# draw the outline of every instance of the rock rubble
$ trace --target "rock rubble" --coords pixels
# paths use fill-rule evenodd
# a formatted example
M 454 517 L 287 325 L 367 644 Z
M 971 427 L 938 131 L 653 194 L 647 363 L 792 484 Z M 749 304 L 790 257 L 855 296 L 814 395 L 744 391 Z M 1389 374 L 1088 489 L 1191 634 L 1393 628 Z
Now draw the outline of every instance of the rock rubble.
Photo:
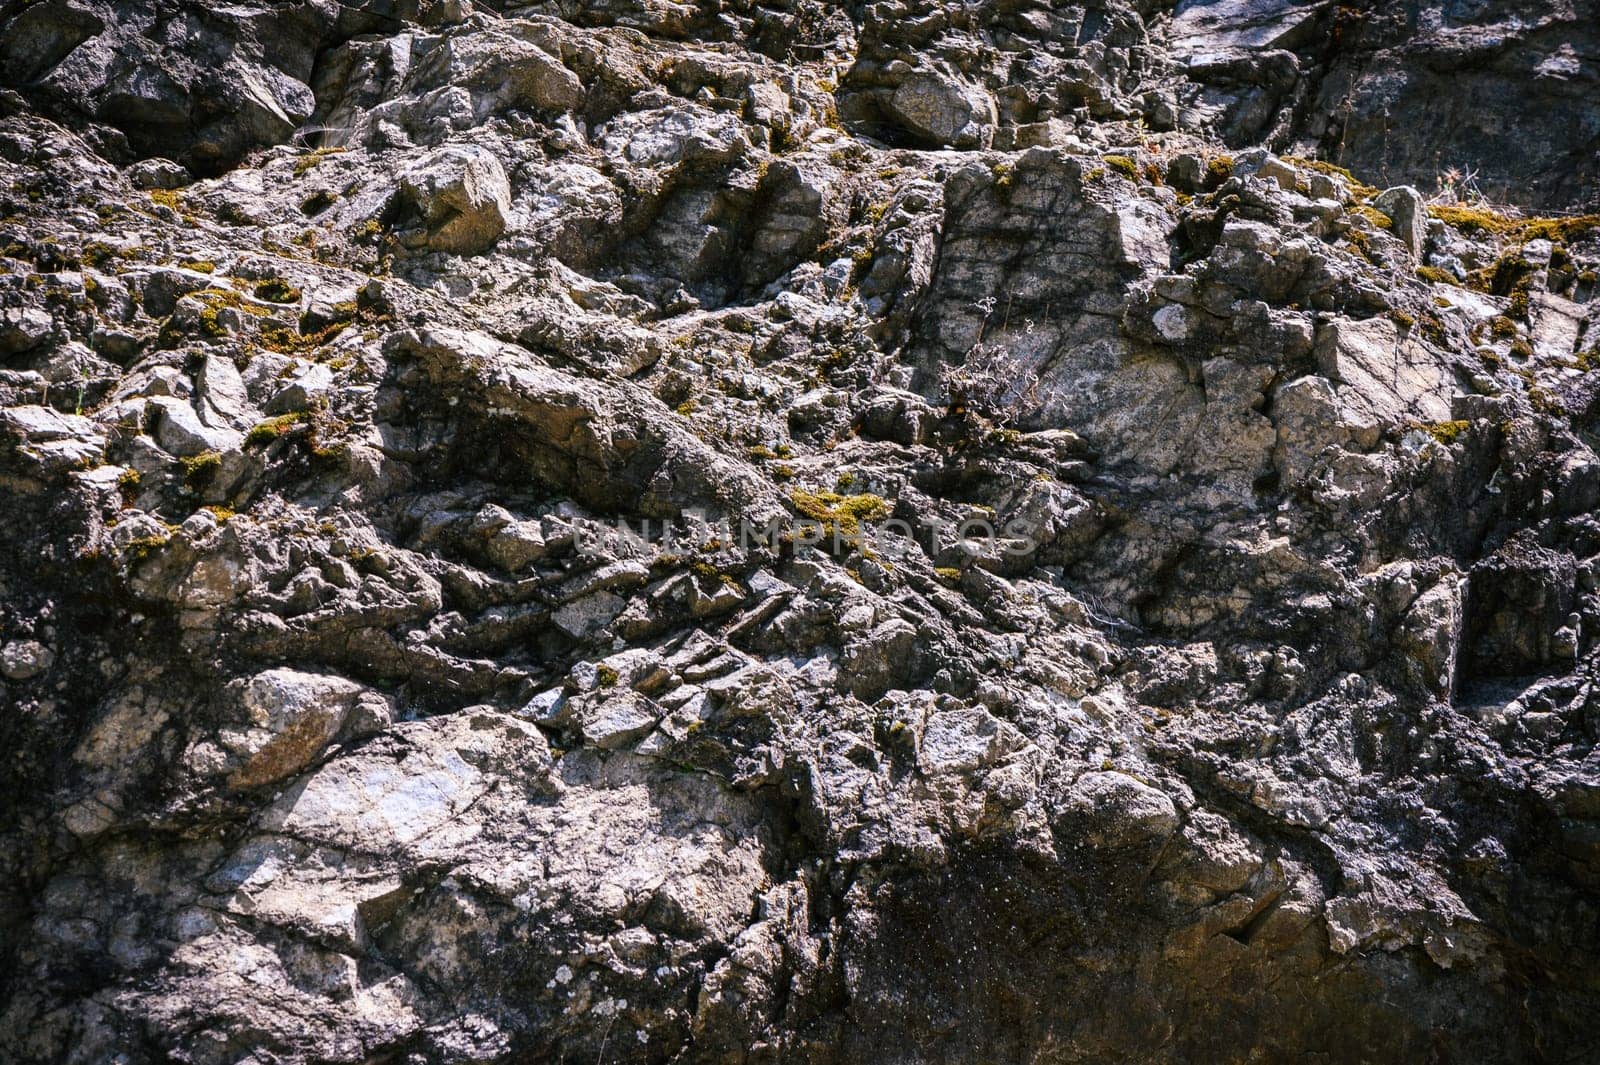
M 1600 224 L 1594 151 L 1596 15 L 1587 4 L 1338 5 L 1310 0 L 1059 3 L 389 0 L 202 6 L 117 0 L 33 0 L 0 11 L 0 731 L 10 784 L 0 807 L 0 1056 L 12 1062 L 243 1063 L 1581 1060 L 1594 1042 L 1600 875 Z

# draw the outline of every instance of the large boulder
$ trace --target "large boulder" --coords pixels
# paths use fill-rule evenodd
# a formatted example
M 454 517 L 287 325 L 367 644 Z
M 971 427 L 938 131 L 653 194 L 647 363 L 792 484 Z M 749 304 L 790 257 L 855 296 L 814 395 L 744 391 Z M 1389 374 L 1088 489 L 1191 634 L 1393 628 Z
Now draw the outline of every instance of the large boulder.
M 303 771 L 348 724 L 366 730 L 387 723 L 390 713 L 386 700 L 359 684 L 340 677 L 280 668 L 262 672 L 242 684 L 236 694 L 237 704 L 229 714 L 238 726 L 221 733 L 222 745 L 232 757 L 231 785 L 238 787 L 254 787 L 279 781 Z
M 886 111 L 914 138 L 932 145 L 959 148 L 986 147 L 992 139 L 997 117 L 994 100 L 987 91 L 949 76 L 933 72 L 921 71 L 912 74 L 899 84 L 887 98 Z
M 1306 43 L 1314 32 L 1317 17 L 1328 5 L 1328 0 L 1183 0 L 1174 13 L 1169 30 L 1169 42 L 1175 54 L 1184 57 L 1265 49 L 1279 49 Z
M 163 11 L 163 5 L 90 0 L 54 0 L 23 6 L 0 34 L 0 83 L 18 88 L 59 114 L 87 114 L 117 131 L 100 139 L 115 155 L 168 156 L 202 173 L 228 169 L 251 149 L 285 142 L 312 114 L 316 103 L 308 83 L 324 35 L 331 29 L 306 8 L 240 5 L 224 13 L 201 7 Z
M 401 175 L 401 194 L 420 215 L 425 229 L 425 244 L 431 250 L 460 255 L 474 255 L 490 249 L 505 231 L 510 211 L 510 186 L 504 169 L 496 155 L 479 146 L 451 145 L 428 154 Z

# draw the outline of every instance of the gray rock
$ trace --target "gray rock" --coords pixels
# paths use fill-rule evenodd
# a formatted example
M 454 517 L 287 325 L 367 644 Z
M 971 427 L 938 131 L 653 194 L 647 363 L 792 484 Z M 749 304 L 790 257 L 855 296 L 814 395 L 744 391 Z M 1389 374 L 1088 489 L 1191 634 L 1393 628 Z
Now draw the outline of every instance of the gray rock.
M 140 161 L 128 169 L 129 180 L 138 188 L 148 190 L 152 189 L 165 190 L 181 188 L 192 183 L 192 177 L 182 166 L 168 159 L 154 158 Z
M 1172 47 L 1179 57 L 1227 50 L 1243 50 L 1290 47 L 1309 40 L 1317 17 L 1328 5 L 1314 0 L 1223 0 L 1219 2 L 1184 0 L 1175 10 L 1170 30 Z
M 277 390 L 267 402 L 266 407 L 269 412 L 278 414 L 310 410 L 326 405 L 335 386 L 334 372 L 325 365 L 317 363 L 302 363 L 292 367 L 287 374 L 279 379 Z
M 1395 323 L 1387 318 L 1374 318 L 1359 322 L 1331 322 L 1318 331 L 1316 354 L 1319 367 L 1326 376 L 1340 383 L 1340 398 L 1363 424 L 1398 425 L 1410 419 L 1436 423 L 1449 420 L 1452 379 L 1448 365 L 1426 347 L 1408 339 L 1402 340 Z
M 1272 181 L 1286 191 L 1294 191 L 1298 181 L 1298 175 L 1294 168 L 1264 149 L 1253 149 L 1235 158 L 1234 173 L 1254 176 L 1262 180 Z
M 916 72 L 902 81 L 888 97 L 887 106 L 891 114 L 915 137 L 943 146 L 970 148 L 987 146 L 997 117 L 994 102 L 985 91 L 940 74 L 929 72 Z
M 736 3 L 169 5 L 46 0 L 11 6 L 0 29 L 0 499 L 0 663 L 8 778 L 0 810 L 0 1058 L 8 1062 L 701 1061 L 1085 1061 L 1312 1060 L 1584 1060 L 1594 1020 L 1600 801 L 1593 761 L 1600 459 L 1594 452 L 1595 161 L 1572 131 L 1594 128 L 1595 21 L 1579 9 L 1488 0 L 1436 12 L 1288 0 L 1162 4 Z M 1370 181 L 1525 208 L 1483 225 L 1394 189 L 1372 202 Z
M 630 691 L 601 691 L 586 697 L 586 706 L 577 713 L 584 738 L 603 750 L 616 750 L 630 745 L 646 736 L 655 726 L 661 715 L 659 708 L 648 698 Z
M 33 307 L 8 308 L 0 312 L 0 351 L 9 354 L 27 351 L 41 344 L 52 332 L 54 325 L 52 317 L 42 309 Z
M 1092 846 L 1119 849 L 1132 847 L 1147 848 L 1164 844 L 1179 827 L 1180 821 L 1175 805 L 1168 796 L 1124 773 L 1114 772 L 1086 772 L 1073 786 L 1065 808 L 1090 826 L 1084 838 Z
M 576 639 L 590 636 L 614 620 L 621 612 L 627 602 L 620 597 L 604 590 L 576 599 L 557 610 L 552 616 L 553 623 L 564 632 Z
M 1392 223 L 1392 231 L 1407 247 L 1413 256 L 1421 257 L 1427 235 L 1427 217 L 1425 200 L 1417 190 L 1408 186 L 1400 186 L 1383 191 L 1373 202 L 1374 207 L 1389 217 Z
M 180 457 L 190 457 L 206 452 L 218 453 L 237 450 L 243 443 L 244 433 L 222 426 L 211 426 L 202 421 L 192 404 L 179 399 L 159 396 L 150 398 L 149 403 L 154 423 L 154 436 L 164 449 Z
M 179 299 L 190 293 L 201 291 L 209 286 L 211 278 L 202 272 L 169 268 L 158 268 L 138 277 L 136 284 L 143 308 L 149 316 L 161 318 L 172 314 Z
M 231 359 L 207 355 L 196 380 L 200 395 L 197 407 L 205 423 L 220 428 L 246 429 L 256 420 L 241 376 Z M 308 404 L 293 409 L 308 409 Z
M 369 731 L 388 725 L 390 712 L 382 698 L 345 678 L 304 673 L 288 669 L 272 669 L 249 679 L 239 693 L 239 728 L 222 733 L 222 746 L 239 759 L 229 778 L 231 786 L 245 788 L 270 784 L 295 775 L 310 765 L 353 717 L 359 717 L 361 726 Z
M 502 164 L 491 152 L 476 146 L 442 148 L 417 162 L 401 177 L 401 190 L 420 214 L 427 229 L 428 247 L 451 254 L 475 254 L 491 248 L 504 232 L 510 210 L 510 190 Z
M 13 640 L 0 647 L 0 673 L 13 682 L 30 680 L 48 671 L 54 663 L 55 654 L 41 642 L 30 640 Z
M 91 421 L 83 416 L 62 414 L 51 408 L 34 405 L 18 405 L 0 412 L 0 427 L 25 440 L 37 443 L 44 443 L 100 435 L 100 429 Z

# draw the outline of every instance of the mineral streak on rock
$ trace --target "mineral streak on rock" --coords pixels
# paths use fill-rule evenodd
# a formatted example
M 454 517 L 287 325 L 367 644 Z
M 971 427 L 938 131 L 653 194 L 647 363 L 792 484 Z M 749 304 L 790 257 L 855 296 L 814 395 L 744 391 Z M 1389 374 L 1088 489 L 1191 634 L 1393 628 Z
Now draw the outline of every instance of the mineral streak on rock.
M 813 0 L 308 0 L 304 3 L 22 0 L 0 5 L 0 505 L 0 1060 L 37 1065 L 454 1065 L 458 1063 L 1507 1062 L 1592 1060 L 1600 1029 L 1600 216 L 1600 14 L 1593 3 L 1156 0 L 818 3 Z

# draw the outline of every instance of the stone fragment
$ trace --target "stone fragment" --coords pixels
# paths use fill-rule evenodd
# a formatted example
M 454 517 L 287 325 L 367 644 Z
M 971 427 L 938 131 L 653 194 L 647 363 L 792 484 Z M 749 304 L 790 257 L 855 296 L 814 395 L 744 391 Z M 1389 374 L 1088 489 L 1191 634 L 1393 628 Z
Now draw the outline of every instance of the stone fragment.
M 241 759 L 229 782 L 236 787 L 247 788 L 272 783 L 294 775 L 309 765 L 355 713 L 362 713 L 368 728 L 388 722 L 389 711 L 382 699 L 356 683 L 340 677 L 281 668 L 263 672 L 247 680 L 238 695 L 242 729 L 223 734 L 223 745 Z
M 32 640 L 13 640 L 0 647 L 0 674 L 13 681 L 25 681 L 36 677 L 50 669 L 55 657 L 53 652 L 42 643 Z
M 207 355 L 196 378 L 199 391 L 197 408 L 203 423 L 218 428 L 246 429 L 255 421 L 255 413 L 250 403 L 244 383 L 232 359 L 216 355 Z M 305 410 L 307 405 L 295 409 Z
M 10 307 L 0 310 L 0 354 L 12 354 L 29 350 L 39 345 L 49 336 L 54 326 L 53 318 L 45 310 L 35 307 Z
M 1408 610 L 1399 634 L 1400 642 L 1417 662 L 1424 680 L 1443 697 L 1448 698 L 1455 692 L 1458 674 L 1458 657 L 1464 628 L 1467 581 L 1464 577 L 1451 575 L 1442 578 L 1418 597 Z
M 1467 596 L 1468 662 L 1479 675 L 1517 675 L 1537 671 L 1565 657 L 1570 638 L 1557 635 L 1569 624 L 1576 598 L 1576 564 L 1570 555 L 1543 547 L 1525 533 L 1514 538 L 1479 563 L 1471 570 Z
M 141 160 L 128 169 L 129 180 L 138 188 L 148 190 L 171 190 L 189 185 L 193 179 L 185 168 L 169 159 L 153 158 Z
M 1414 257 L 1421 257 L 1427 237 L 1427 224 L 1426 201 L 1417 190 L 1409 186 L 1398 186 L 1385 191 L 1373 200 L 1373 206 L 1391 219 L 1391 232 L 1405 244 Z
M 238 450 L 242 446 L 244 438 L 242 432 L 223 426 L 213 426 L 205 423 L 190 403 L 173 397 L 157 396 L 150 399 L 149 404 L 154 420 L 154 436 L 164 449 L 179 457 L 191 457 L 208 451 L 219 453 Z
M 1223 52 L 1288 48 L 1304 41 L 1316 25 L 1317 15 L 1328 5 L 1320 0 L 1185 0 L 1177 5 L 1170 30 L 1172 47 L 1178 56 L 1198 56 Z
M 1178 829 L 1179 820 L 1175 805 L 1167 795 L 1125 773 L 1113 771 L 1096 771 L 1083 774 L 1073 785 L 1063 810 L 1086 826 L 1085 840 L 1092 846 L 1115 849 L 1160 847 Z
M 552 623 L 572 638 L 586 638 L 613 621 L 622 611 L 626 604 L 626 599 L 607 591 L 600 591 L 571 601 L 552 614 Z
M 1234 173 L 1241 175 L 1252 175 L 1262 180 L 1274 182 L 1281 190 L 1292 192 L 1296 189 L 1299 176 L 1295 168 L 1265 149 L 1251 149 L 1235 159 Z
M 586 740 L 605 750 L 618 750 L 643 738 L 653 729 L 661 716 L 660 708 L 651 700 L 636 692 L 619 688 L 601 690 L 584 697 L 585 705 L 578 713 L 579 725 Z

